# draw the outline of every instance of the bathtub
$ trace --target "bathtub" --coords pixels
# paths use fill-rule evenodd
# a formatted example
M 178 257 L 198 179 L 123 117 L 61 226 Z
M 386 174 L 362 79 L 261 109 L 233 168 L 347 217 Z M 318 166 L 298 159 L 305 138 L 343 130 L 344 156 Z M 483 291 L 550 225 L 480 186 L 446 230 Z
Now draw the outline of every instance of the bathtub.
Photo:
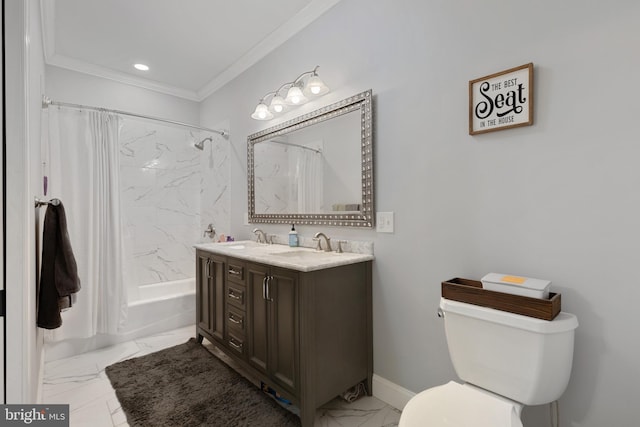
M 142 285 L 128 289 L 128 309 L 127 318 L 122 328 L 114 335 L 101 334 L 87 339 L 72 339 L 46 344 L 45 349 L 45 361 L 51 361 L 72 356 L 104 347 L 140 338 L 194 324 L 194 337 L 195 333 L 196 304 L 195 299 L 195 278 L 176 281 Z
M 129 294 L 129 309 L 134 306 L 138 306 L 148 304 L 152 304 L 158 301 L 169 299 L 178 299 L 185 296 L 193 295 L 195 299 L 195 277 L 187 279 L 150 284 L 140 285 Z
M 195 323 L 195 278 L 151 284 L 137 286 L 137 292 L 130 292 L 129 298 L 127 319 L 120 333 L 128 335 L 128 339 L 133 339 L 189 325 Z

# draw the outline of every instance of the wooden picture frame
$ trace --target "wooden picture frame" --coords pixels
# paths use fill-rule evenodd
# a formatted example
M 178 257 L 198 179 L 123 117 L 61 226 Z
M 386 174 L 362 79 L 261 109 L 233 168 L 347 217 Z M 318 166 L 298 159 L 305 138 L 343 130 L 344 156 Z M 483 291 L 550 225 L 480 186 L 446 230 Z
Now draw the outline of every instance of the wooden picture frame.
M 469 135 L 475 135 L 500 130 L 533 125 L 533 62 L 469 81 Z

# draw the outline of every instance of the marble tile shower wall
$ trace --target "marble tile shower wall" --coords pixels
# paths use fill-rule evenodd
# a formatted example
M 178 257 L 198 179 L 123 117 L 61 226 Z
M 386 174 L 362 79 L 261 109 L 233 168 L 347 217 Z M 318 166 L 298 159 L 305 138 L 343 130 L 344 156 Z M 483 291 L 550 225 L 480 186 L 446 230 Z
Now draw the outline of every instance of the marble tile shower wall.
M 140 285 L 194 277 L 194 243 L 202 240 L 203 224 L 213 223 L 218 230 L 228 229 L 228 143 L 214 139 L 213 143 L 206 143 L 204 151 L 197 150 L 192 144 L 209 135 L 204 133 L 145 120 L 125 119 L 120 132 L 120 179 L 125 261 L 124 268 L 125 283 L 132 293 Z
M 255 204 L 255 209 L 256 213 L 276 214 L 282 213 L 291 212 L 292 208 L 289 204 L 290 199 L 289 194 L 290 190 L 289 185 L 290 180 L 288 147 L 283 145 L 272 144 L 268 142 L 265 142 L 254 145 L 255 192 L 256 196 Z
M 228 140 L 218 135 L 213 135 L 213 141 L 205 143 L 204 150 L 200 154 L 202 181 L 200 196 L 201 206 L 201 220 L 198 237 L 199 241 L 209 241 L 203 237 L 203 232 L 211 222 L 217 230 L 216 241 L 221 234 L 229 235 L 231 219 L 230 214 L 231 199 L 230 190 L 230 144 Z M 227 120 L 213 127 L 214 129 L 229 130 L 230 124 Z

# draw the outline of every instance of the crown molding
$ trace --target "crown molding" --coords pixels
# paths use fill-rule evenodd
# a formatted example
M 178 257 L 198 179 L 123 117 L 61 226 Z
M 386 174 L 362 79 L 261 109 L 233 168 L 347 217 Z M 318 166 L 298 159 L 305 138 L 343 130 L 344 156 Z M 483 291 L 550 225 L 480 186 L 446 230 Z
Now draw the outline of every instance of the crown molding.
M 328 10 L 342 0 L 312 0 L 307 6 L 257 44 L 243 56 L 224 71 L 210 81 L 201 89 L 197 92 L 200 99 L 203 100 L 238 76 L 314 21 Z
M 56 53 L 55 48 L 55 6 L 56 0 L 40 0 L 41 22 L 44 52 L 44 59 L 46 64 L 111 80 L 118 82 L 178 97 L 197 102 L 201 101 L 195 91 L 185 89 L 142 78 L 129 74 L 93 64 L 64 55 Z
M 42 33 L 45 59 L 46 64 L 116 81 L 193 101 L 200 102 L 225 85 L 252 66 L 342 0 L 313 0 L 303 9 L 257 44 L 243 56 L 197 91 L 185 89 L 143 78 L 56 53 L 55 48 L 55 6 L 56 0 L 40 0 Z
M 47 60 L 48 65 L 55 66 L 91 75 L 142 88 L 174 96 L 197 102 L 200 101 L 196 92 L 157 82 L 152 80 L 141 78 L 122 72 L 110 69 L 105 67 L 92 64 L 63 55 L 55 54 Z
M 55 5 L 57 0 L 40 0 L 40 6 L 42 34 L 42 41 L 45 59 L 45 62 L 48 63 L 50 58 L 55 55 Z

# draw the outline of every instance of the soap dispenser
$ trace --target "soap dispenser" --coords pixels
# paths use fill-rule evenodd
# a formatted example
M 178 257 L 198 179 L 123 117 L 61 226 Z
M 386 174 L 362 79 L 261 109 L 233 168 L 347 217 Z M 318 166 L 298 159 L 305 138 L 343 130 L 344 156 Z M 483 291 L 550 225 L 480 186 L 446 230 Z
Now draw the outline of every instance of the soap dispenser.
M 297 247 L 299 243 L 297 230 L 296 232 L 295 227 L 295 226 L 296 225 L 292 224 L 292 228 L 290 232 L 289 233 L 289 246 L 292 247 Z

